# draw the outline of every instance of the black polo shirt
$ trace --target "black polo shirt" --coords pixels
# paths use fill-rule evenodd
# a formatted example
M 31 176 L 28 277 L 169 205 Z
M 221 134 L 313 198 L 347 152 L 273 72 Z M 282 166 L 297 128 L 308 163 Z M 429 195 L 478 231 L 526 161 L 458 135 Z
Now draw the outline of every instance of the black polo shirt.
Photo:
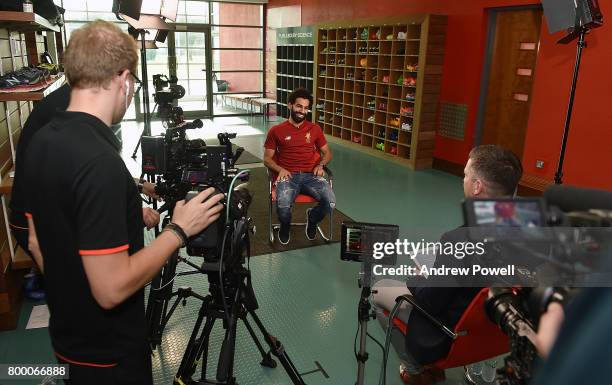
M 26 206 L 28 214 L 32 216 L 43 256 L 47 299 L 51 315 L 49 328 L 54 348 L 59 357 L 69 362 L 110 366 L 132 351 L 141 351 L 146 342 L 144 307 L 144 290 L 140 290 L 117 307 L 107 311 L 100 307 L 92 295 L 81 257 L 83 255 L 101 255 L 127 250 L 131 255 L 143 247 L 142 204 L 134 181 L 119 154 L 120 144 L 108 126 L 94 116 L 79 112 L 58 112 L 57 117 L 39 131 L 31 141 L 25 159 L 26 191 Z
M 23 215 L 25 203 L 25 178 L 23 178 L 25 164 L 22 160 L 25 156 L 26 151 L 32 138 L 41 128 L 52 120 L 57 115 L 58 111 L 65 111 L 69 104 L 71 88 L 68 84 L 64 85 L 36 104 L 34 108 L 25 123 L 19 139 L 16 151 L 15 174 L 14 178 L 10 204 L 11 212 L 11 223 L 14 229 L 21 229 L 28 226 L 24 216 Z

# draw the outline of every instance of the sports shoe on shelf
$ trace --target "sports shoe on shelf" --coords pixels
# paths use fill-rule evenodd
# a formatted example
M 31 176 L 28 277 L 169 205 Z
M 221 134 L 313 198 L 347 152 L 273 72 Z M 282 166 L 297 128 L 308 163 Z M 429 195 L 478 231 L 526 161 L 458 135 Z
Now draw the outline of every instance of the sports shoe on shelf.
M 416 78 L 412 77 L 405 77 L 403 83 L 404 86 L 412 87 L 416 87 Z
M 408 101 L 415 101 L 415 93 L 413 92 L 408 92 L 405 98 Z
M 395 155 L 397 155 L 397 146 L 393 145 L 390 150 L 390 154 Z
M 376 104 L 375 100 L 371 100 L 367 102 L 367 108 L 371 109 L 375 109 L 376 108 Z
M 24 67 L 18 70 L 8 73 L 1 77 L 0 78 L 0 89 L 6 89 L 15 88 L 21 86 L 32 85 L 37 83 L 44 79 L 45 72 L 37 68 L 28 67 Z
M 407 117 L 409 117 L 413 116 L 414 112 L 414 108 L 409 106 L 404 106 L 406 107 L 401 107 L 400 111 L 400 115 Z
M 380 138 L 385 138 L 385 130 L 386 129 L 382 128 L 378 130 L 377 135 Z
M 384 142 L 376 142 L 378 143 L 374 146 L 379 150 L 384 151 L 385 147 Z
M 402 123 L 400 129 L 404 131 L 411 131 L 412 129 L 412 128 L 410 124 L 411 123 L 406 122 Z
M 317 104 L 316 107 L 318 109 L 323 109 L 325 107 L 325 103 L 323 102 L 321 102 Z
M 361 33 L 360 35 L 360 39 L 363 40 L 368 40 L 369 33 L 369 29 L 368 28 L 364 28 Z
M 418 70 L 418 65 L 416 64 L 407 64 L 406 66 L 406 70 L 410 72 L 417 72 Z
M 400 31 L 399 33 L 398 31 L 397 39 L 400 40 L 406 40 L 407 36 L 406 32 L 404 32 Z
M 396 83 L 396 84 L 401 86 L 402 84 L 403 86 L 404 79 L 403 75 L 400 75 L 397 80 Z
M 328 47 L 326 47 L 319 53 L 323 54 L 327 54 L 328 52 Z
M 361 143 L 361 135 L 353 135 L 352 140 L 355 143 L 359 143 L 357 144 Z
M 373 123 L 375 122 L 375 117 L 376 116 L 372 115 L 367 119 L 368 122 Z
M 382 111 L 386 111 L 387 107 L 387 104 L 385 103 L 379 103 L 378 108 L 378 109 Z
M 386 40 L 393 40 L 394 35 L 392 34 L 390 34 L 386 36 Z
M 398 117 L 394 117 L 396 118 L 392 118 L 389 122 L 389 125 L 395 127 L 399 127 L 400 125 L 400 118 Z
M 389 140 L 393 141 L 397 141 L 398 139 L 398 133 L 397 131 L 393 131 L 389 133 L 388 138 Z

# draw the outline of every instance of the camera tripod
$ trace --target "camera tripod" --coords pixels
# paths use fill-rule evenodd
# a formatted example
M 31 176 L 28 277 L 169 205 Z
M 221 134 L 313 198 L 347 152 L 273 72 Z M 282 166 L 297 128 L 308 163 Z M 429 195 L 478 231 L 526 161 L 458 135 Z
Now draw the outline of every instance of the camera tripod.
M 201 269 L 208 274 L 210 285 L 210 294 L 205 297 L 200 296 L 189 291 L 182 293 L 183 297 L 193 296 L 203 301 L 198 316 L 174 381 L 174 385 L 213 385 L 236 385 L 236 379 L 233 375 L 235 352 L 236 335 L 238 320 L 242 320 L 249 334 L 260 353 L 262 358 L 260 364 L 274 369 L 278 363 L 271 357 L 272 353 L 278 358 L 293 383 L 297 385 L 306 385 L 285 351 L 280 341 L 269 333 L 255 312 L 258 305 L 252 285 L 250 271 L 239 264 L 233 270 L 224 272 L 222 283 L 218 280 L 219 264 L 205 262 Z M 207 370 L 210 335 L 216 320 L 222 320 L 225 333 L 218 360 L 215 380 L 207 379 Z M 262 335 L 270 350 L 265 351 L 247 317 L 250 315 Z M 192 378 L 200 362 L 202 363 L 200 380 L 193 380 Z M 224 295 L 227 303 L 223 303 Z

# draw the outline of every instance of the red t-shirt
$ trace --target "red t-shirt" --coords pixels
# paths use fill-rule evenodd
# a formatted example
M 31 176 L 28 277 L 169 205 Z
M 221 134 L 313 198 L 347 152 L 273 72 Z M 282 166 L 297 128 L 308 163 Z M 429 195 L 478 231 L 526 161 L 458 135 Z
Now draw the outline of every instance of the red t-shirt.
M 278 125 L 274 126 L 269 130 L 264 146 L 267 149 L 275 150 L 275 161 L 281 167 L 291 172 L 311 172 L 316 164 L 315 155 L 321 147 L 325 146 L 327 142 L 320 126 L 308 121 L 304 121 L 299 127 L 295 127 L 288 120 Z

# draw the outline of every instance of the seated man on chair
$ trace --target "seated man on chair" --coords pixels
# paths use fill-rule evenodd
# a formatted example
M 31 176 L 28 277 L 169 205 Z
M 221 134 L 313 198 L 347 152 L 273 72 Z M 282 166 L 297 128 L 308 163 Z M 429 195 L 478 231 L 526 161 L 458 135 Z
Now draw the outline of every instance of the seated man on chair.
M 290 116 L 288 120 L 269 129 L 265 143 L 264 162 L 265 166 L 277 175 L 275 182 L 276 188 L 276 207 L 280 225 L 278 237 L 281 244 L 285 245 L 289 243 L 290 237 L 291 212 L 296 196 L 300 193 L 310 195 L 319 202 L 317 206 L 307 211 L 306 237 L 310 240 L 315 240 L 317 229 L 317 224 L 335 208 L 335 196 L 328 182 L 323 178 L 324 168 L 332 159 L 332 154 L 320 126 L 306 120 L 306 116 L 313 101 L 312 96 L 308 90 L 301 88 L 293 91 L 288 98 L 288 107 L 290 111 Z M 317 152 L 320 156 L 317 162 Z
M 402 361 L 400 372 L 401 379 L 406 384 L 417 384 L 422 385 L 434 383 L 445 378 L 442 370 L 425 366 L 445 357 L 449 350 L 452 340 L 420 312 L 412 311 L 410 304 L 402 303 L 396 318 L 408 326 L 406 336 L 397 335 L 398 330 L 392 330 L 392 342 Z M 398 296 L 411 293 L 419 305 L 449 328 L 453 329 L 471 302 L 482 288 L 478 287 L 407 287 L 405 282 L 384 279 L 374 285 L 375 293 L 373 299 L 378 318 L 385 329 L 388 324 L 388 318 L 384 315 L 384 311 L 391 311 Z M 495 198 L 512 197 L 522 176 L 522 164 L 515 154 L 496 145 L 481 145 L 471 150 L 464 172 L 463 189 L 466 198 Z M 438 253 L 434 267 L 447 266 L 460 267 L 469 261 Z M 461 227 L 444 234 L 441 239 L 441 243 L 450 242 L 454 243 L 466 241 L 466 233 Z

